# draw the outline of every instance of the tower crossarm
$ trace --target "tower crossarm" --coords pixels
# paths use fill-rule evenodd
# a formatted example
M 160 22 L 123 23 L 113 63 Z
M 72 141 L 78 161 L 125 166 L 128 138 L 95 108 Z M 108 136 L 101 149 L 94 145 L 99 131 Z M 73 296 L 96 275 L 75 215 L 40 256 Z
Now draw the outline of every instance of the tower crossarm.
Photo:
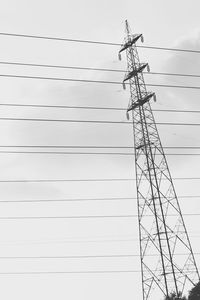
M 126 75 L 123 81 L 124 82 L 130 79 L 135 76 L 139 73 L 143 72 L 146 67 L 149 73 L 149 70 L 150 72 L 149 65 L 148 63 L 142 63 L 144 64 L 140 64 L 139 66 L 136 66 L 136 68 L 126 74 Z
M 149 93 L 141 99 L 139 99 L 130 105 L 127 109 L 127 119 L 129 119 L 129 117 L 128 112 L 135 109 L 139 106 L 141 106 L 145 104 L 146 102 L 150 101 L 151 98 L 154 98 L 154 102 L 156 99 L 155 93 Z
M 120 51 L 119 52 L 119 58 L 121 61 L 121 52 L 122 52 L 133 45 L 134 44 L 141 38 L 142 43 L 143 41 L 143 35 L 141 34 L 135 34 L 130 36 L 129 36 L 127 40 L 121 47 Z

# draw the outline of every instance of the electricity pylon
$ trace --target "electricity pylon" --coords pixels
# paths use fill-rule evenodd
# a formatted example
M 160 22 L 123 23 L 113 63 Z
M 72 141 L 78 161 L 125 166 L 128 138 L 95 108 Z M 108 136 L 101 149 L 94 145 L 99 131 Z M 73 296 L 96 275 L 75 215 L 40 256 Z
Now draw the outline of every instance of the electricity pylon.
M 119 57 L 121 60 L 121 53 L 125 50 L 127 58 L 127 71 L 123 83 L 124 89 L 128 84 L 130 87 L 130 100 L 127 111 L 127 118 L 131 112 L 132 114 L 134 139 L 135 159 L 137 198 L 139 228 L 140 254 L 141 264 L 142 278 L 143 300 L 147 300 L 153 296 L 153 299 L 162 299 L 169 296 L 174 293 L 175 299 L 179 299 L 183 294 L 193 287 L 199 280 L 199 274 L 184 221 L 168 166 L 150 104 L 151 99 L 155 98 L 155 93 L 147 92 L 143 75 L 143 70 L 148 69 L 148 64 L 140 63 L 136 43 L 139 39 L 143 39 L 142 34 L 132 34 L 126 20 L 126 35 L 124 43 L 119 52 Z

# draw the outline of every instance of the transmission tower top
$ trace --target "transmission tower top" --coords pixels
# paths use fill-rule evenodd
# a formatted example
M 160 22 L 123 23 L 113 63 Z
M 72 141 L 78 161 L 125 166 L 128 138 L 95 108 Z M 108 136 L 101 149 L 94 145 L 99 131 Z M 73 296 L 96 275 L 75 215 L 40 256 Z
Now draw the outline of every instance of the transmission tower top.
M 131 34 L 131 30 L 129 26 L 127 19 L 125 22 L 126 26 L 126 36 L 124 40 L 125 40 L 125 42 L 122 46 L 122 47 L 119 52 L 119 58 L 121 61 L 121 52 L 122 52 L 127 49 L 134 44 L 135 44 L 140 38 L 142 42 L 144 42 L 143 35 L 141 34 Z

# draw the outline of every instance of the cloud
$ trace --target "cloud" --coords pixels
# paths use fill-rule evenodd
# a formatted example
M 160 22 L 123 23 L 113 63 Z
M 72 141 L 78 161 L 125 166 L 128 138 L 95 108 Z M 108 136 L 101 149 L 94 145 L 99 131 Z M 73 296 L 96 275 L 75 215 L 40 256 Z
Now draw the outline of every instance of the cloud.
M 187 89 L 170 88 L 164 89 L 159 91 L 158 105 L 164 109 L 191 110 L 200 110 L 199 97 L 199 90 Z M 193 74 L 200 75 L 200 65 L 199 54 L 188 52 L 171 52 L 169 57 L 163 62 L 163 72 L 178 74 Z M 171 143 L 173 145 L 198 145 L 200 141 L 199 137 L 199 128 L 190 126 L 179 127 L 174 127 L 169 129 L 175 135 L 166 143 Z M 198 50 L 200 49 L 200 31 L 196 31 L 195 33 L 180 39 L 174 44 L 174 48 Z M 199 82 L 199 78 L 167 76 L 161 76 L 161 83 L 172 85 L 193 86 L 200 86 Z M 185 113 L 169 114 L 166 113 L 164 117 L 164 121 L 169 122 L 199 123 L 199 114 Z M 157 116 L 157 121 L 161 120 L 162 113 L 160 113 L 155 115 Z

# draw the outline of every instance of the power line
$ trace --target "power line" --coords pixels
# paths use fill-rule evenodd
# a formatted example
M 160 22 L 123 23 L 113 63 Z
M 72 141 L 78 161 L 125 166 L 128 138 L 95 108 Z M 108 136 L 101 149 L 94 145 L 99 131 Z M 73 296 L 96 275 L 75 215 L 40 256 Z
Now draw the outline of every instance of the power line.
M 139 216 L 136 214 L 126 214 L 122 215 L 83 215 L 65 216 L 0 216 L 0 220 L 27 220 L 46 219 L 107 219 L 107 218 L 111 219 L 124 218 L 136 218 Z M 200 213 L 185 213 L 184 216 L 192 216 L 192 217 L 196 216 L 200 216 Z M 167 216 L 177 216 L 172 214 L 171 214 Z M 147 217 L 151 217 L 153 215 L 146 215 Z
M 57 119 L 39 118 L 20 118 L 4 117 L 0 117 L 0 120 L 5 121 L 22 121 L 41 122 L 55 122 L 74 123 L 86 123 L 105 124 L 132 124 L 132 122 L 130 121 L 116 121 L 98 120 L 86 120 L 68 119 Z M 162 125 L 181 126 L 200 126 L 200 123 L 186 123 L 180 122 L 182 123 L 174 122 L 156 122 L 157 125 Z M 148 125 L 152 125 L 154 123 L 148 123 Z
M 72 256 L 74 255 L 64 256 L 0 256 L 0 259 L 39 259 L 80 259 L 99 258 L 121 258 L 136 257 L 140 257 L 140 255 L 138 254 L 112 254 L 110 255 L 80 255 Z M 187 255 L 184 253 L 176 253 L 176 256 L 182 256 Z M 152 257 L 157 256 L 157 254 L 150 254 L 146 256 Z M 198 253 L 194 253 L 194 255 L 200 255 L 199 251 Z
M 18 154 L 41 155 L 91 155 L 93 156 L 98 155 L 103 155 L 120 156 L 132 156 L 136 155 L 134 153 L 116 152 L 64 152 L 48 151 L 10 151 L 4 150 L 6 151 L 0 151 L 0 154 Z M 199 156 L 200 154 L 200 153 L 165 153 L 166 156 Z M 163 155 L 160 153 L 156 154 L 159 155 Z M 142 155 L 144 155 L 143 153 Z
M 108 45 L 119 46 L 122 45 L 118 43 L 106 42 L 94 41 L 88 40 L 76 39 L 72 39 L 60 37 L 52 37 L 48 36 L 32 35 L 24 34 L 10 33 L 0 32 L 0 35 L 5 36 L 19 37 L 24 38 L 42 39 L 47 40 L 51 40 L 62 41 L 71 42 L 86 43 L 95 44 Z
M 39 199 L 31 200 L 33 199 L 27 200 L 0 200 L 0 203 L 21 203 L 44 202 L 72 202 L 93 201 L 91 202 L 100 201 L 117 201 L 124 200 L 122 201 L 129 200 L 135 200 L 138 198 L 132 197 L 115 197 L 109 198 L 111 197 L 107 197 L 105 198 L 81 198 L 63 199 Z M 200 198 L 200 196 L 193 196 L 187 195 L 189 196 L 180 196 L 177 198 L 188 198 L 186 199 L 195 198 Z
M 42 241 L 37 241 L 35 242 L 41 244 L 48 243 L 103 243 L 108 242 L 108 243 L 112 242 L 110 243 L 117 242 L 115 243 L 122 242 L 129 242 L 138 241 L 138 239 L 128 238 L 130 239 L 109 239 L 93 240 L 95 239 L 89 240 L 63 240 L 59 241 L 57 240 L 44 241 L 46 240 Z M 5 243 L 1 243 L 0 245 L 5 245 Z M 200 237 L 200 236 L 194 236 L 196 237 Z M 35 243 L 34 241 L 33 243 Z
M 80 259 L 97 258 L 116 258 L 133 257 L 137 257 L 140 255 L 132 254 L 114 254 L 110 255 L 79 255 L 73 256 L 75 255 L 65 256 L 0 256 L 0 259 Z
M 22 179 L 10 180 L 12 179 L 6 180 L 0 180 L 0 183 L 40 183 L 59 182 L 107 182 L 130 181 L 134 181 L 137 179 L 133 178 L 98 178 L 94 179 Z M 200 177 L 176 177 L 172 179 L 175 180 L 200 180 Z
M 72 66 L 60 65 L 42 64 L 31 63 L 15 62 L 4 61 L 0 61 L 0 64 L 8 65 L 23 66 L 37 67 L 48 68 L 67 69 L 80 70 L 97 71 L 110 72 L 125 73 L 126 71 L 127 70 L 117 69 L 100 68 L 88 67 Z M 143 72 L 144 74 L 155 75 L 174 76 L 199 78 L 200 76 L 200 75 L 196 74 L 187 74 L 160 72 Z
M 53 182 L 104 182 L 121 181 L 131 181 L 136 179 L 129 179 L 123 178 L 119 179 L 115 178 L 108 178 L 106 179 L 32 179 L 10 180 L 0 180 L 0 183 L 30 183 Z
M 123 73 L 127 71 L 123 70 L 115 69 L 99 68 L 87 67 L 74 66 L 58 65 L 44 64 L 28 63 L 16 62 L 0 61 L 0 65 L 1 64 L 9 65 L 22 66 L 39 67 L 50 68 L 67 69 L 82 70 L 101 71 L 116 72 Z M 198 78 L 198 75 L 197 76 Z
M 69 149 L 109 149 L 132 149 L 135 147 L 133 146 L 106 146 L 88 145 L 0 145 L 0 148 L 48 148 Z M 166 146 L 162 148 L 165 149 L 200 149 L 200 146 Z
M 138 270 L 102 270 L 93 271 L 95 270 L 91 271 L 42 271 L 24 272 L 0 272 L 0 275 L 40 275 L 55 274 L 59 275 L 66 274 L 94 274 L 117 273 L 140 273 L 140 271 Z
M 57 122 L 74 123 L 88 123 L 111 124 L 133 124 L 130 122 L 124 121 L 114 121 L 90 120 L 85 120 L 61 119 L 56 119 L 38 118 L 20 118 L 0 117 L 0 120 L 5 121 L 21 121 L 44 122 Z
M 70 42 L 86 43 L 91 44 L 97 44 L 113 46 L 121 46 L 121 44 L 120 43 L 108 42 L 99 41 L 89 40 L 78 39 L 74 39 L 59 37 L 52 37 L 48 36 L 34 35 L 22 34 L 12 33 L 0 32 L 0 35 L 4 36 L 8 36 L 26 38 L 41 39 L 48 40 L 52 40 Z M 162 47 L 152 46 L 141 46 L 140 44 L 139 48 L 150 49 L 157 50 L 174 51 L 181 52 L 200 53 L 200 50 L 185 49 L 175 48 Z
M 138 270 L 95 270 L 97 271 L 94 270 L 90 271 L 36 271 L 18 272 L 0 272 L 0 275 L 40 275 L 55 274 L 60 275 L 65 274 L 63 275 L 70 274 L 93 274 L 118 273 L 139 273 L 142 271 Z M 190 271 L 193 272 L 195 271 Z
M 23 75 L 5 74 L 0 74 L 0 77 L 10 78 L 14 78 L 33 79 L 46 80 L 57 81 L 76 82 L 91 83 L 110 84 L 120 85 L 122 84 L 121 82 L 113 81 L 103 81 L 97 80 L 79 79 L 66 78 L 52 77 L 33 76 Z M 200 88 L 200 86 L 195 86 L 177 85 L 159 84 L 146 84 L 146 86 L 153 87 L 164 87 L 171 88 L 190 89 L 194 89 L 199 90 Z
M 29 154 L 48 155 L 113 155 L 128 156 L 132 156 L 135 154 L 133 153 L 123 153 L 115 152 L 117 153 L 101 152 L 60 152 L 50 151 L 52 152 L 39 151 L 35 152 L 37 151 L 0 151 L 0 154 Z M 168 154 L 171 155 L 200 155 L 200 154 Z
M 154 75 L 169 76 L 185 77 L 199 78 L 200 76 L 200 75 L 196 74 L 191 74 L 175 73 L 159 72 L 142 72 L 145 74 Z
M 34 104 L 28 104 L 10 103 L 0 103 L 0 106 L 17 107 L 26 107 L 43 108 L 50 108 L 67 109 L 82 109 L 91 110 L 89 109 L 96 110 L 115 110 L 124 111 L 127 109 L 125 108 L 107 107 L 102 107 L 84 106 L 78 106 L 60 105 L 52 105 Z
M 64 149 L 73 148 L 80 149 L 78 148 L 85 149 L 120 149 L 133 149 L 133 146 L 98 146 L 87 146 L 75 145 L 77 146 L 71 145 L 0 145 L 0 148 L 53 148 Z M 200 148 L 199 146 L 198 149 Z
M 17 107 L 25 107 L 44 108 L 49 108 L 68 109 L 77 109 L 96 110 L 109 110 L 126 111 L 127 109 L 128 108 L 109 107 L 105 107 L 87 106 L 77 106 L 59 105 L 51 105 L 33 104 L 28 104 L 10 103 L 0 103 L 0 106 Z M 200 113 L 200 110 L 185 110 L 167 109 L 154 109 L 153 111 L 161 112 L 180 113 Z
M 66 274 L 93 274 L 118 273 L 139 273 L 142 271 L 138 270 L 98 270 L 86 271 L 82 270 L 84 271 L 36 271 L 18 272 L 0 272 L 0 275 L 40 275 L 55 274 L 59 275 Z M 190 271 L 193 272 L 195 271 Z
M 95 219 L 118 218 L 133 218 L 137 217 L 137 215 L 129 214 L 125 215 L 85 215 L 67 216 L 10 216 L 0 217 L 0 220 L 25 220 L 46 219 L 92 219 L 96 218 Z
M 35 243 L 67 243 L 102 243 L 109 242 L 107 243 L 114 242 L 135 242 L 137 241 L 138 243 L 138 239 L 136 238 L 129 238 L 124 239 L 112 239 L 96 240 L 63 240 L 59 241 L 55 240 L 45 241 L 36 241 L 32 243 Z M 190 237 L 195 238 L 200 238 L 200 235 L 190 235 Z M 1 245 L 5 245 L 5 243 L 1 243 Z M 15 241 L 14 244 L 16 244 Z M 197 252 L 196 254 L 198 254 Z
M 42 203 L 55 202 L 86 202 L 91 201 L 89 202 L 104 201 L 119 201 L 124 200 L 122 201 L 129 200 L 135 200 L 138 198 L 132 197 L 115 197 L 109 198 L 111 197 L 106 197 L 104 198 L 80 198 L 62 199 L 38 199 L 32 200 L 34 199 L 24 200 L 0 200 L 0 203 L 37 203 L 44 202 Z M 184 198 L 189 199 L 196 198 L 200 198 L 200 194 L 199 196 L 191 195 L 187 195 L 189 196 L 181 196 L 177 197 L 180 199 Z
M 107 197 L 109 198 L 81 198 L 63 199 L 50 199 L 42 200 L 44 199 L 34 200 L 0 200 L 0 203 L 17 203 L 19 202 L 24 203 L 41 202 L 76 202 L 82 202 L 93 201 L 91 202 L 100 201 L 119 201 L 124 200 L 122 201 L 129 200 L 133 200 L 137 198 L 131 197 L 115 197 L 111 198 Z

